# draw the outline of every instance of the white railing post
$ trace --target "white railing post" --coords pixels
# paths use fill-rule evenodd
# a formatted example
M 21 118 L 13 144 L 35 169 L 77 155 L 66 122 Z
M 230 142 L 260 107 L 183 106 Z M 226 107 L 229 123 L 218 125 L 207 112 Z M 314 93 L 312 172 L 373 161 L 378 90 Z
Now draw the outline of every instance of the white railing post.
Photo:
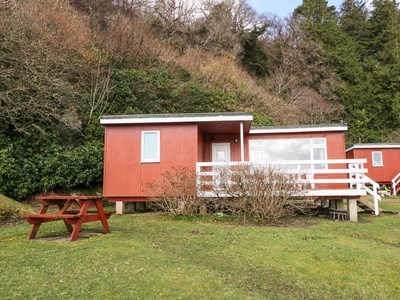
M 196 184 L 197 196 L 200 196 L 201 192 L 201 166 L 198 164 L 196 164 Z
M 365 188 L 365 181 L 360 182 L 362 183 L 358 183 L 358 187 L 357 187 L 358 189 Z M 358 179 L 364 179 L 365 175 L 364 173 L 359 173 L 358 171 Z M 363 169 L 364 168 L 364 164 L 362 163 L 360 164 L 356 164 L 357 168 Z
M 378 190 L 377 185 L 374 184 L 373 186 L 374 196 L 374 205 L 375 215 L 379 215 L 379 209 L 378 200 L 380 200 L 380 196 L 378 194 Z
M 356 168 L 354 167 L 355 165 L 351 163 L 348 164 L 348 169 L 351 170 Z M 349 172 L 349 176 L 348 174 L 349 179 L 350 179 L 354 178 L 352 177 L 355 176 L 355 173 L 353 173 Z M 353 184 L 354 185 L 351 181 L 349 184 L 349 188 L 353 188 Z
M 400 177 L 400 173 L 396 175 L 392 180 L 392 185 L 393 195 L 396 196 L 397 192 L 396 193 L 397 186 L 400 182 L 400 180 L 396 180 Z
M 368 193 L 374 197 L 374 205 L 375 215 L 379 215 L 379 208 L 378 201 L 382 200 L 381 199 L 380 195 L 378 193 L 379 185 L 374 181 L 370 178 L 364 174 L 364 179 L 365 177 L 366 181 L 372 184 L 372 190 L 365 186 L 367 193 Z
M 240 125 L 240 141 L 241 157 L 241 162 L 244 162 L 244 133 L 243 122 L 241 122 Z
M 301 165 L 298 164 L 296 167 L 297 169 L 297 173 L 296 175 L 298 179 L 301 179 L 302 175 L 301 169 Z M 299 189 L 302 189 L 302 185 L 301 181 L 299 181 L 298 186 Z

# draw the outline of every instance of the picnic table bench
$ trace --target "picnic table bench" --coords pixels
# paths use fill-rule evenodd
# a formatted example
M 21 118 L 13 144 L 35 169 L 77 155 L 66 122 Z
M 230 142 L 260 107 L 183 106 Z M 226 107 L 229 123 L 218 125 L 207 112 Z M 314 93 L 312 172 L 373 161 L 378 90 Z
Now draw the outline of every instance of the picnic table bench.
M 70 241 L 74 241 L 77 239 L 83 223 L 98 221 L 101 221 L 105 233 L 109 233 L 110 231 L 107 220 L 110 216 L 111 212 L 104 211 L 102 203 L 103 197 L 101 196 L 65 196 L 56 195 L 52 196 L 41 196 L 36 198 L 41 201 L 41 207 L 38 214 L 26 214 L 21 217 L 26 218 L 29 223 L 33 225 L 28 236 L 28 239 L 34 239 L 42 223 L 56 221 L 62 219 L 67 229 L 71 234 L 70 237 Z M 58 206 L 58 213 L 47 213 L 50 206 Z M 89 210 L 90 207 L 94 207 L 96 210 Z
M 346 221 L 347 219 L 347 212 L 345 211 L 338 210 L 334 210 L 329 212 L 331 217 L 331 219 L 336 220 L 341 220 Z

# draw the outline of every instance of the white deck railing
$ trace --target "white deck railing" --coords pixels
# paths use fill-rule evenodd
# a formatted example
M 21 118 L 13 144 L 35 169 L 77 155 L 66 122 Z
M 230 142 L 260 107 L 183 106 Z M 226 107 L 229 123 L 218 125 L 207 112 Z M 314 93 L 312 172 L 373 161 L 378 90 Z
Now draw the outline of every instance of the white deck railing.
M 400 182 L 400 173 L 396 175 L 392 180 L 392 188 L 393 194 L 395 197 L 397 193 L 396 189 L 397 191 L 397 186 Z
M 371 190 L 367 185 L 365 186 L 367 193 L 373 196 L 374 198 L 374 207 L 375 215 L 379 215 L 379 210 L 378 201 L 382 200 L 381 199 L 381 197 L 378 193 L 379 188 L 379 184 L 374 181 L 370 178 L 364 174 L 364 178 L 368 181 L 365 183 L 373 185 Z
M 363 167 L 367 159 L 334 159 L 332 160 L 303 160 L 281 161 L 272 161 L 267 163 L 239 162 L 220 163 L 214 162 L 197 162 L 196 167 L 198 190 L 208 185 L 209 188 L 206 193 L 207 197 L 218 196 L 215 192 L 216 176 L 218 176 L 218 171 L 222 167 L 230 173 L 235 172 L 235 167 L 246 165 L 253 166 L 273 167 L 283 172 L 296 175 L 297 182 L 305 187 L 303 191 L 303 195 L 318 197 L 341 196 L 346 200 L 346 196 L 362 196 L 368 193 L 374 196 L 375 212 L 377 212 L 378 202 L 381 199 L 377 192 L 377 184 L 365 175 L 368 170 Z M 366 184 L 372 184 L 373 188 L 372 190 L 366 187 Z

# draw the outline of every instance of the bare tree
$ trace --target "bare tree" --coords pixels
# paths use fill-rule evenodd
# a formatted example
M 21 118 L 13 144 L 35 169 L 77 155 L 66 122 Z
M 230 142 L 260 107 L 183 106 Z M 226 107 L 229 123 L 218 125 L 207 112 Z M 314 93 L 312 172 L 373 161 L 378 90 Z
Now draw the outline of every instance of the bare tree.
M 154 0 L 149 11 L 152 16 L 151 23 L 157 30 L 158 36 L 180 49 L 187 48 L 188 40 L 191 34 L 193 20 L 196 18 L 196 7 L 192 4 L 185 0 Z
M 154 2 L 153 9 L 155 14 L 161 21 L 165 29 L 172 33 L 177 29 L 183 26 L 188 26 L 194 18 L 194 14 L 196 9 L 194 5 L 185 0 L 155 0 Z
M 108 53 L 109 57 L 116 63 L 122 66 L 127 67 L 146 65 L 150 64 L 159 59 L 169 55 L 171 47 L 164 41 L 161 41 L 152 30 L 151 26 L 141 17 L 134 18 L 120 14 L 115 14 L 107 17 L 107 22 L 108 26 L 106 30 L 99 32 L 98 37 L 98 42 Z
M 269 90 L 275 95 L 282 98 L 289 104 L 295 105 L 298 109 L 298 118 L 300 123 L 313 124 L 318 123 L 329 122 L 333 119 L 338 119 L 342 111 L 342 106 L 335 104 L 336 96 L 334 92 L 339 83 L 335 75 L 323 62 L 323 51 L 320 46 L 306 37 L 300 27 L 298 20 L 294 18 L 290 18 L 284 23 L 275 23 L 275 27 L 273 32 L 274 36 L 266 40 L 266 45 L 270 50 L 269 52 L 275 60 L 276 67 L 266 79 L 266 84 Z
M 96 111 L 96 115 L 101 115 L 107 112 L 110 107 L 112 103 L 112 95 L 113 87 L 111 81 L 112 72 L 111 68 L 102 68 L 100 59 L 97 63 L 97 67 L 93 69 L 91 76 L 91 91 L 89 99 L 89 119 L 88 123 L 89 125 Z
M 198 22 L 196 26 L 197 31 L 195 43 L 201 45 L 202 49 L 218 54 L 219 52 L 224 51 L 236 53 L 240 50 L 240 43 L 237 34 L 233 31 L 232 24 L 232 18 L 231 9 L 227 4 L 223 3 L 216 4 L 211 1 L 209 1 L 203 6 L 202 11 L 204 15 Z
M 11 1 L 2 6 L 0 12 L 0 42 L 2 46 L 0 50 L 0 63 L 2 67 L 0 74 L 0 121 L 4 124 L 8 124 L 11 128 L 20 132 L 29 133 L 36 131 L 42 131 L 46 125 L 63 123 L 63 117 L 72 107 L 79 107 L 79 72 L 75 68 L 80 55 L 76 55 L 77 51 L 70 51 L 87 45 L 85 40 L 87 36 L 83 26 L 80 30 L 82 24 L 80 19 L 75 19 L 72 10 L 64 1 L 56 2 L 43 0 L 22 4 Z M 67 121 L 66 126 L 73 123 Z

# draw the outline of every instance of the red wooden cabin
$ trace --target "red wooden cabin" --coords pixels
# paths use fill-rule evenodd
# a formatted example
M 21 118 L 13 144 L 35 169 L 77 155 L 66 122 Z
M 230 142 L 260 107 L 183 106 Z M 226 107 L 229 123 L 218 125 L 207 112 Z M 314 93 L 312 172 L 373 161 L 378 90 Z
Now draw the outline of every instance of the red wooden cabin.
M 365 166 L 368 170 L 368 176 L 380 185 L 384 185 L 390 188 L 396 180 L 397 182 L 400 171 L 400 144 L 378 143 L 372 144 L 355 144 L 346 149 L 346 158 L 351 159 L 366 158 L 367 162 Z
M 145 184 L 153 181 L 172 168 L 177 166 L 197 168 L 199 173 L 203 166 L 215 162 L 248 162 L 267 163 L 271 161 L 289 161 L 297 168 L 307 166 L 315 180 L 316 191 L 312 191 L 313 196 L 334 199 L 349 199 L 358 198 L 366 193 L 360 190 L 343 196 L 343 189 L 347 189 L 349 174 L 347 167 L 344 136 L 347 126 L 342 124 L 302 126 L 251 127 L 253 118 L 251 113 L 203 113 L 198 114 L 129 115 L 125 116 L 103 116 L 100 121 L 105 127 L 105 148 L 103 193 L 110 201 L 137 202 L 148 201 L 150 196 Z M 327 194 L 323 191 L 332 190 Z

